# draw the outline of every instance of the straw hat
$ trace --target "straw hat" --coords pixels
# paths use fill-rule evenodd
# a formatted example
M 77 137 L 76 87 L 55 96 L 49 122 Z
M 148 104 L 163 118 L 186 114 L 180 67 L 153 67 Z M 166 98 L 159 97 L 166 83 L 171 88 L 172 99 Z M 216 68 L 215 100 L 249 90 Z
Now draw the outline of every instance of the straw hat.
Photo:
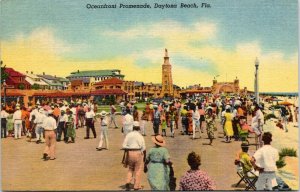
M 101 117 L 105 117 L 107 114 L 107 112 L 105 111 L 101 111 L 100 113 Z
M 166 144 L 164 139 L 161 135 L 157 135 L 152 137 L 152 141 L 156 144 L 160 146 L 165 146 L 165 144 Z

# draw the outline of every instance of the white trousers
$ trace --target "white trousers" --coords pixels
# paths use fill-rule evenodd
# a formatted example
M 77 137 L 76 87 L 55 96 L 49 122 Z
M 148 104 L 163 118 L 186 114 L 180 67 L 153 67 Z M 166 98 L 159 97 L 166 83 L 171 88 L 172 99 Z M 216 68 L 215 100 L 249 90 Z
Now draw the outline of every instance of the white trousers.
M 108 127 L 106 126 L 101 126 L 100 140 L 99 143 L 98 148 L 102 148 L 103 143 L 104 139 L 106 144 L 106 149 L 110 148 L 107 146 L 109 146 L 108 141 L 108 129 L 107 131 Z
M 193 130 L 193 138 L 195 138 L 195 133 L 196 135 L 195 131 L 196 133 L 196 129 L 198 126 L 198 130 L 200 134 L 200 124 L 199 120 L 194 120 L 193 118 L 193 128 L 192 126 Z
M 257 190 L 273 190 L 271 189 L 275 186 L 277 186 L 276 176 L 275 172 L 262 172 L 261 174 L 260 172 L 257 182 L 255 183 L 256 189 Z
M 14 135 L 16 139 L 19 138 L 21 138 L 22 124 L 23 123 L 15 123 L 14 126 Z

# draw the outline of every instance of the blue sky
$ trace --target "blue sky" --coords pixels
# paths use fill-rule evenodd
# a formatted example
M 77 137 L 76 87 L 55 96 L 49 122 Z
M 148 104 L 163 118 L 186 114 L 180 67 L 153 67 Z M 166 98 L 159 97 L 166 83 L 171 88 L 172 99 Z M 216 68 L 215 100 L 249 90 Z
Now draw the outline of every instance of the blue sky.
M 40 30 L 50 30 L 53 38 L 71 50 L 55 53 L 63 60 L 78 62 L 94 62 L 135 55 L 133 64 L 139 67 L 160 66 L 163 49 L 167 46 L 174 49 L 170 51 L 175 67 L 184 67 L 188 69 L 202 71 L 213 76 L 217 73 L 223 73 L 213 59 L 200 54 L 200 50 L 207 47 L 214 47 L 228 53 L 237 52 L 237 48 L 244 45 L 253 44 L 259 49 L 259 56 L 263 57 L 273 53 L 280 54 L 283 60 L 289 60 L 285 63 L 295 63 L 290 61 L 298 52 L 298 7 L 297 0 L 217 0 L 203 1 L 210 4 L 212 8 L 184 9 L 112 9 L 87 9 L 85 4 L 104 4 L 125 3 L 129 4 L 142 3 L 148 3 L 153 7 L 153 3 L 177 3 L 179 7 L 181 2 L 202 4 L 202 1 L 148 1 L 95 1 L 91 0 L 75 1 L 25 0 L 21 1 L 13 0 L 3 0 L 1 4 L 1 40 L 12 44 L 18 38 L 25 39 Z M 178 42 L 186 45 L 181 48 L 175 49 L 177 42 L 176 35 L 186 33 L 196 37 L 186 36 L 184 40 Z M 161 52 L 157 59 L 152 59 L 150 53 L 148 57 L 143 57 L 143 53 L 150 50 Z M 175 38 L 165 36 L 161 33 L 157 34 L 160 28 L 168 34 L 168 29 L 174 30 Z M 187 48 L 194 50 L 193 57 L 188 57 L 189 53 Z M 123 36 L 124 32 L 129 33 L 133 31 L 133 36 Z M 200 32 L 198 40 L 197 33 L 192 33 L 198 28 Z M 198 59 L 203 57 L 205 63 Z M 224 59 L 224 63 L 230 62 Z

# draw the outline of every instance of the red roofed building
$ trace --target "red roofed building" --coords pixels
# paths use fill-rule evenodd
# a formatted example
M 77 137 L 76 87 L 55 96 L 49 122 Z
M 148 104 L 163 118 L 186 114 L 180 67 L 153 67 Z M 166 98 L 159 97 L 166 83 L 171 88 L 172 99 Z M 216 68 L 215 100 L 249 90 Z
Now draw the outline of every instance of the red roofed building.
M 19 72 L 14 70 L 13 68 L 5 68 L 5 73 L 9 74 L 8 75 L 8 78 L 6 79 L 6 83 L 8 86 L 12 86 L 16 89 L 31 89 L 31 85 L 25 80 L 26 76 Z
M 118 96 L 118 100 L 122 94 L 123 98 L 123 99 L 127 99 L 131 100 L 134 99 L 134 82 L 132 81 L 125 81 L 118 78 L 113 77 L 113 78 L 106 79 L 100 82 L 95 83 L 93 86 L 93 91 L 90 93 L 93 95 L 111 95 Z

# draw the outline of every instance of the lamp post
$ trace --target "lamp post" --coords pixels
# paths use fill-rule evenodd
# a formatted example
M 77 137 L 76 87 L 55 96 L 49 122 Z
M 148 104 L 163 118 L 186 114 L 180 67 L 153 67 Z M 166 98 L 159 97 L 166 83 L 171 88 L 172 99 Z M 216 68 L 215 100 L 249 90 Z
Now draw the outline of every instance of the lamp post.
M 255 96 L 257 104 L 259 104 L 259 87 L 258 76 L 258 72 L 259 62 L 258 58 L 256 58 L 255 63 Z

